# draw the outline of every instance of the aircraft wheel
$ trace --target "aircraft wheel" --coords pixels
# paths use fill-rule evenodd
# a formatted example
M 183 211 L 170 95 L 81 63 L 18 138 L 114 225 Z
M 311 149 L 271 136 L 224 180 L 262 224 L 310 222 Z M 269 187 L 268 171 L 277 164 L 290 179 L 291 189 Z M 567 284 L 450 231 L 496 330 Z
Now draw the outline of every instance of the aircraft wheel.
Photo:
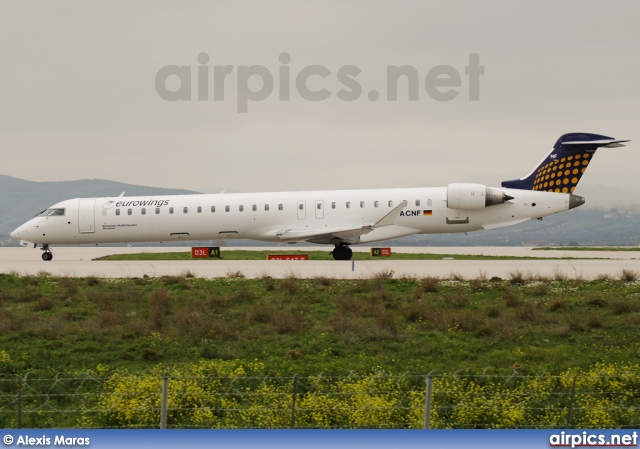
M 44 252 L 42 255 L 42 260 L 45 261 L 51 261 L 53 258 L 53 254 L 50 252 Z
M 352 256 L 352 250 L 346 245 L 337 245 L 334 249 L 332 253 L 333 256 L 335 260 L 350 260 Z

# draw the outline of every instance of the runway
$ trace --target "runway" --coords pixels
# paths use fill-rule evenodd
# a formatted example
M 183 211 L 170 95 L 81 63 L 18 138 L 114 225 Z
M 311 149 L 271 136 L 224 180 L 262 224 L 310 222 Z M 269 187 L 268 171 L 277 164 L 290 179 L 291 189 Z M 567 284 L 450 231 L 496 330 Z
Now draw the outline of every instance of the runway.
M 364 261 L 280 261 L 218 260 L 214 259 L 175 261 L 96 261 L 91 259 L 110 254 L 149 252 L 190 251 L 188 247 L 55 247 L 55 259 L 49 262 L 41 261 L 41 250 L 13 247 L 0 249 L 0 273 L 11 273 L 21 275 L 35 275 L 43 271 L 55 276 L 83 277 L 92 276 L 112 278 L 175 275 L 190 273 L 198 277 L 225 277 L 239 273 L 248 278 L 257 278 L 267 276 L 282 278 L 293 276 L 301 278 L 325 277 L 351 279 L 366 278 L 385 271 L 393 271 L 395 277 L 419 277 L 433 276 L 442 278 L 459 277 L 467 279 L 496 276 L 506 278 L 518 271 L 525 275 L 593 279 L 604 274 L 618 279 L 623 269 L 630 269 L 640 273 L 640 252 L 620 251 L 535 251 L 527 247 L 425 247 L 391 248 L 395 252 L 449 254 L 471 254 L 505 256 L 528 256 L 545 258 L 541 260 L 458 260 L 454 259 L 409 261 L 386 258 Z M 594 260 L 549 259 L 556 257 L 598 258 Z M 270 248 L 232 248 L 240 250 L 265 250 Z M 354 251 L 368 251 L 368 248 L 353 247 Z M 306 250 L 302 246 L 290 250 Z M 282 251 L 282 247 L 270 249 Z

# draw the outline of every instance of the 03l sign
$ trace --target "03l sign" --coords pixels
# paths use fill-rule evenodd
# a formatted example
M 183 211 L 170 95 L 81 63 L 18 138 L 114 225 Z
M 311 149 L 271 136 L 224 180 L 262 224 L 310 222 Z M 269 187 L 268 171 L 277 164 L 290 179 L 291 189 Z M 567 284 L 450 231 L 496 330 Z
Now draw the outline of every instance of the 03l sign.
M 191 258 L 220 258 L 220 247 L 191 247 Z

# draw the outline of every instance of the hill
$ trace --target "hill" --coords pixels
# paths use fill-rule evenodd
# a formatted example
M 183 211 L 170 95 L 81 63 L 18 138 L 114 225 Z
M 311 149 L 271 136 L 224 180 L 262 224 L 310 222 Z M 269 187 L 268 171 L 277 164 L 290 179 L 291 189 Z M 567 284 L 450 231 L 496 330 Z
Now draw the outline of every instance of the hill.
M 54 203 L 71 198 L 84 197 L 93 197 L 116 196 L 125 191 L 127 196 L 144 195 L 164 195 L 197 193 L 189 190 L 169 189 L 135 185 L 99 179 L 52 182 L 36 182 L 0 175 L 0 235 L 7 235 L 17 227 Z

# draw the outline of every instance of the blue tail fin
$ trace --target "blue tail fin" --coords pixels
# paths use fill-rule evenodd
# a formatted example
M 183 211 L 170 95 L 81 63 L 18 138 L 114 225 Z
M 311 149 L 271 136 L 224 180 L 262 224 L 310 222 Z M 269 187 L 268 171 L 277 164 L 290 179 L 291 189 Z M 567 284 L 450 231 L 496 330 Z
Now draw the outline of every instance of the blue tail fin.
M 601 135 L 585 133 L 570 133 L 560 137 L 549 154 L 530 174 L 523 178 L 514 180 L 503 181 L 501 187 L 528 190 L 534 190 L 567 193 L 573 192 L 590 162 L 593 158 L 598 147 L 619 147 L 628 140 L 617 140 L 613 138 Z

